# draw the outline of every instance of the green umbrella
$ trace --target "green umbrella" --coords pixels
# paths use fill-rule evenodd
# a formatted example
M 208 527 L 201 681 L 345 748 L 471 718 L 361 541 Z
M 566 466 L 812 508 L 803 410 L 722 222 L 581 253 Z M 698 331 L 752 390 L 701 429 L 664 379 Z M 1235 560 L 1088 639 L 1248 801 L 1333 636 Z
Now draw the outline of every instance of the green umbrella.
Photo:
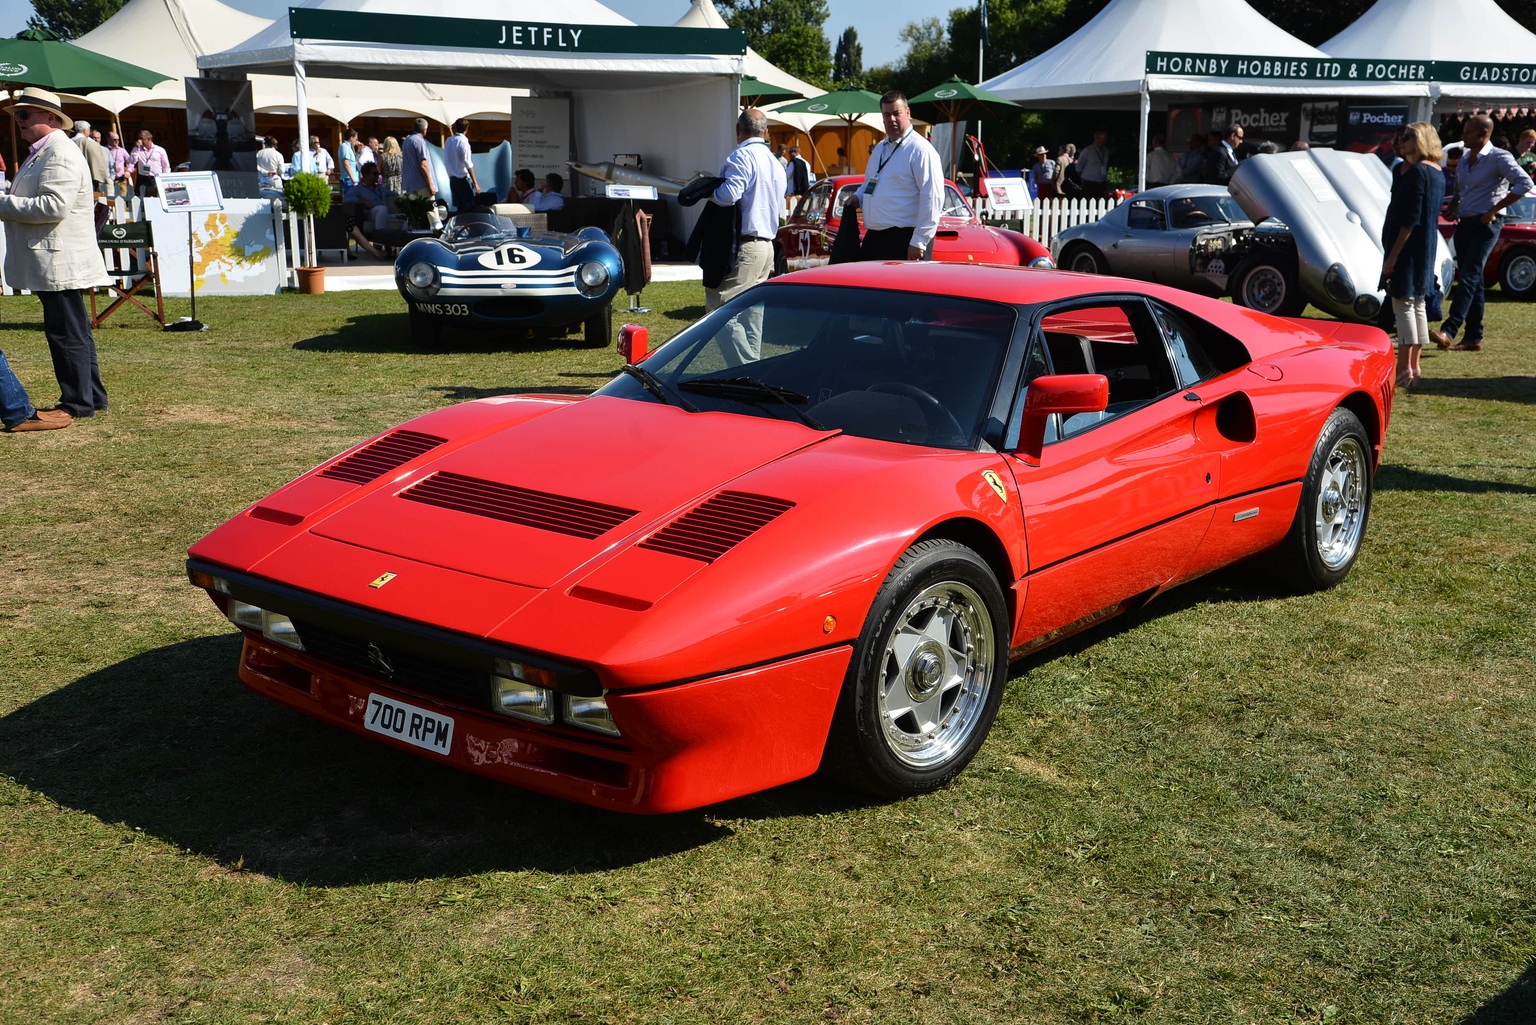
M 8 85 L 13 101 L 19 88 L 31 85 L 56 92 L 85 93 L 96 90 L 135 87 L 151 87 L 172 77 L 103 55 L 63 40 L 51 30 L 30 28 L 22 30 L 15 38 L 0 39 L 0 82 Z M 14 120 L 12 120 L 12 156 L 15 163 L 18 151 Z
M 930 121 L 943 118 L 952 124 L 950 143 L 950 175 L 954 174 L 956 158 L 956 134 L 953 127 L 972 106 L 993 114 L 1004 108 L 1020 109 L 1020 105 L 972 85 L 957 76 L 953 76 L 950 80 L 909 99 L 909 106 Z
M 764 102 L 773 102 L 801 98 L 803 93 L 762 81 L 753 76 L 743 76 L 740 83 L 739 94 L 742 107 L 758 106 Z
M 861 115 L 880 112 L 881 99 L 878 94 L 850 86 L 845 86 L 837 90 L 776 108 L 775 113 L 808 113 L 822 116 L 828 119 L 841 119 L 845 125 L 845 151 L 851 155 L 851 135 L 853 126 Z

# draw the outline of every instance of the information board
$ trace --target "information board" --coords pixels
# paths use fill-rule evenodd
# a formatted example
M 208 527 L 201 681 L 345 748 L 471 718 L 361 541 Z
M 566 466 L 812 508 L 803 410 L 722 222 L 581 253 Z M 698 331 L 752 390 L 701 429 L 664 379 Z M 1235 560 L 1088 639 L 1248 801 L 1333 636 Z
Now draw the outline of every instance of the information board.
M 568 179 L 570 173 L 567 162 L 571 159 L 570 99 L 563 97 L 538 98 L 514 95 L 510 100 L 512 160 L 515 169 L 527 168 L 533 172 L 537 183 L 550 173 L 557 173 Z

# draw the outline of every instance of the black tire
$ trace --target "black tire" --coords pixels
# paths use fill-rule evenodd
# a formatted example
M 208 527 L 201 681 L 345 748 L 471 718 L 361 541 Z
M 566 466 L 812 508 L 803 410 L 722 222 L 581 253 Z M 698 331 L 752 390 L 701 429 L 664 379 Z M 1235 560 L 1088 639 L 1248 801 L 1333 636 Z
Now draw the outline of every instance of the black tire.
M 1499 281 L 1501 289 L 1507 297 L 1522 300 L 1530 299 L 1536 292 L 1536 249 L 1521 247 L 1506 253 L 1499 270 Z
M 1074 243 L 1064 251 L 1062 264 L 1059 269 L 1075 272 L 1103 275 L 1109 274 L 1108 263 L 1100 252 L 1089 243 Z
M 443 322 L 436 317 L 411 310 L 409 314 L 410 329 L 413 345 L 419 349 L 434 349 L 440 346 L 443 329 Z
M 1301 294 L 1294 269 L 1272 259 L 1258 259 L 1242 265 L 1233 277 L 1232 299 L 1239 305 L 1275 316 L 1286 317 L 1299 316 L 1307 304 L 1306 298 Z
M 605 347 L 609 345 L 612 337 L 612 303 L 604 305 L 601 310 L 583 322 L 583 339 L 585 347 L 594 348 Z
M 840 781 L 884 798 L 898 798 L 935 791 L 960 773 L 980 748 L 996 715 L 1008 669 L 1008 632 L 1004 594 L 989 566 L 974 552 L 959 543 L 938 539 L 916 543 L 901 556 L 881 587 L 859 637 L 843 687 L 822 767 Z
M 1369 436 L 1354 413 L 1342 407 L 1334 410 L 1322 429 L 1309 464 L 1295 518 L 1284 540 L 1266 556 L 1270 573 L 1286 588 L 1301 593 L 1330 589 L 1349 575 L 1362 547 L 1372 499 L 1372 450 Z

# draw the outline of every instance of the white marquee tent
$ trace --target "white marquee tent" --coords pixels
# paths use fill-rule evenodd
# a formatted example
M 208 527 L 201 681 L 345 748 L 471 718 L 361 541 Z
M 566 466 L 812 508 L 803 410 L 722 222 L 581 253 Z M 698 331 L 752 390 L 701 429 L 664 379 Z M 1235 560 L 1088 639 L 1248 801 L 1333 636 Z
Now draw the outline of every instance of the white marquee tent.
M 197 58 L 200 69 L 225 76 L 243 73 L 285 75 L 294 83 L 302 133 L 305 129 L 310 76 L 382 82 L 422 79 L 465 85 L 492 85 L 569 94 L 572 102 L 572 138 L 578 160 L 600 161 L 625 151 L 644 154 L 647 171 L 684 180 L 700 169 L 713 170 L 732 146 L 739 76 L 744 73 L 744 54 L 565 52 L 531 48 L 511 49 L 495 44 L 522 39 L 522 26 L 558 22 L 567 33 L 585 34 L 589 41 L 600 34 L 585 31 L 593 26 L 623 26 L 645 33 L 700 33 L 701 29 L 639 28 L 594 0 L 563 0 L 556 6 L 537 0 L 487 0 L 469 8 L 460 0 L 307 0 L 295 6 L 340 20 L 375 15 L 416 16 L 424 30 L 459 24 L 490 35 L 455 37 L 453 46 L 425 36 L 412 43 L 379 43 L 356 39 L 300 38 L 290 33 L 290 14 L 235 46 Z
M 1530 65 L 1536 58 L 1536 35 L 1519 24 L 1492 0 L 1380 0 L 1341 33 L 1320 45 L 1327 55 L 1343 58 L 1487 63 L 1492 64 Z M 1468 81 L 1430 83 L 1430 91 L 1438 111 L 1449 111 L 1470 101 L 1529 103 L 1536 98 L 1536 85 Z
M 216 0 L 130 0 L 111 18 L 74 42 L 103 55 L 148 66 L 172 78 L 150 89 L 137 88 L 96 92 L 77 98 L 117 114 L 132 106 L 179 108 L 185 107 L 184 77 L 198 77 L 197 55 L 228 49 L 272 26 L 272 20 L 245 13 Z M 460 116 L 482 115 L 504 120 L 509 116 L 511 89 L 464 86 L 444 86 L 411 82 L 369 82 L 330 80 L 313 83 L 308 96 L 310 108 L 344 123 L 368 114 L 405 117 L 421 115 L 445 124 Z M 251 77 L 254 106 L 258 112 L 293 115 L 296 111 L 292 77 L 257 75 Z

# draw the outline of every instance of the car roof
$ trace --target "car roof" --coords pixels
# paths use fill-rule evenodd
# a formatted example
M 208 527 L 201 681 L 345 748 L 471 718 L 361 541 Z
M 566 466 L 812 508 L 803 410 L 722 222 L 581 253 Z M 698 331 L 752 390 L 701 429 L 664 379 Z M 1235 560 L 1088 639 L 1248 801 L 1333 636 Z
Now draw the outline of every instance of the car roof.
M 1146 190 L 1127 198 L 1132 199 L 1154 199 L 1169 200 L 1189 197 L 1231 195 L 1225 186 L 1195 183 L 1162 186 Z

